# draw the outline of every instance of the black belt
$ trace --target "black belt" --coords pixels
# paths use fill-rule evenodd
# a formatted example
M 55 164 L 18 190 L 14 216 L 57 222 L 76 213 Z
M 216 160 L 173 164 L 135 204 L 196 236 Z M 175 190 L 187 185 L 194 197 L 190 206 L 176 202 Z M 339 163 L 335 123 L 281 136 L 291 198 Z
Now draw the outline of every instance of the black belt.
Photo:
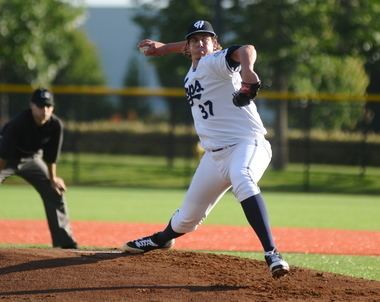
M 236 145 L 237 144 L 231 144 L 233 145 L 229 145 L 221 148 L 211 150 L 211 152 L 216 152 L 221 151 L 225 149 L 227 149 Z

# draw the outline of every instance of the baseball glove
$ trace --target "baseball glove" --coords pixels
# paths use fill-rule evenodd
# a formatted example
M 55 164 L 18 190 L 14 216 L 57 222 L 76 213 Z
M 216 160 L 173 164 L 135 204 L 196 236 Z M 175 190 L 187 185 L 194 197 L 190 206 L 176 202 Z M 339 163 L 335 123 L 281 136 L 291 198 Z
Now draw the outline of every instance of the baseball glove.
M 238 107 L 241 107 L 249 105 L 249 103 L 255 99 L 261 86 L 261 82 L 259 80 L 259 82 L 252 84 L 253 83 L 248 83 L 242 82 L 242 85 L 239 91 L 235 92 L 233 95 L 233 104 Z

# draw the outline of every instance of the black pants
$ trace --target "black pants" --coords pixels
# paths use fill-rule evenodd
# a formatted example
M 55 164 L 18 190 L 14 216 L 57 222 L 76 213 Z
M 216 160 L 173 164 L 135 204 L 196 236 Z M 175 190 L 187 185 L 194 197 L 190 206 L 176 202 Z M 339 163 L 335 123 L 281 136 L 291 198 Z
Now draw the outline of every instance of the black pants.
M 46 214 L 53 245 L 55 247 L 74 247 L 76 244 L 72 234 L 66 203 L 63 196 L 58 194 L 52 187 L 49 179 L 47 166 L 39 154 L 33 157 L 22 159 L 18 161 L 13 161 L 7 162 L 7 166 L 0 173 L 0 184 L 3 183 L 6 178 L 12 175 L 17 175 L 21 177 L 31 184 L 35 188 L 42 198 Z

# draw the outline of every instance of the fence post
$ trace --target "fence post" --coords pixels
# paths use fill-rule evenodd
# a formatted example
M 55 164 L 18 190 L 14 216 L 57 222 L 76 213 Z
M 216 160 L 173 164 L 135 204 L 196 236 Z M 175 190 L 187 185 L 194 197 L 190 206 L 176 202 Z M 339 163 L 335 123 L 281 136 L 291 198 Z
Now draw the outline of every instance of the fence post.
M 287 134 L 288 126 L 288 108 L 286 100 L 278 100 L 277 102 L 275 127 L 275 131 L 273 141 L 274 139 L 273 165 L 274 170 L 282 170 L 286 168 L 288 161 L 288 132 Z
M 169 99 L 167 100 L 169 107 L 169 130 L 167 138 L 167 149 L 166 147 L 167 165 L 171 169 L 174 165 L 174 158 L 176 153 L 175 149 L 176 149 L 175 143 L 176 139 L 175 137 L 176 117 L 176 111 L 175 102 Z
M 78 185 L 80 182 L 80 147 L 79 149 L 80 134 L 79 130 L 75 129 L 74 128 L 73 135 L 73 169 L 72 180 L 75 185 Z
M 1 111 L 0 118 L 0 127 L 4 125 L 9 119 L 9 99 L 7 94 L 3 94 L 2 92 L 0 100 L 0 113 Z
M 310 189 L 310 176 L 311 154 L 311 125 L 312 105 L 312 101 L 308 100 L 307 99 L 304 107 L 305 111 L 304 125 L 305 129 L 305 142 L 304 163 L 304 191 L 308 192 Z
M 359 177 L 362 178 L 365 176 L 366 168 L 368 162 L 367 145 L 368 133 L 371 129 L 371 125 L 372 123 L 374 118 L 374 114 L 372 110 L 367 106 L 365 106 L 364 111 L 363 117 L 360 123 L 360 128 L 362 131 L 363 138 L 361 143 L 359 160 L 360 170 Z

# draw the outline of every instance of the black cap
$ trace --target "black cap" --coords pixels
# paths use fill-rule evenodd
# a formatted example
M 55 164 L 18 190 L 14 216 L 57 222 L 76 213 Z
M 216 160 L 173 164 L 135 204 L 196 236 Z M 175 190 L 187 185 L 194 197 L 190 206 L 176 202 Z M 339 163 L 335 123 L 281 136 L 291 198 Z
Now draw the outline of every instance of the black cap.
M 189 28 L 187 33 L 185 37 L 185 39 L 189 39 L 191 35 L 199 33 L 208 33 L 212 36 L 215 37 L 216 35 L 210 22 L 202 20 L 198 20 L 198 21 L 193 22 Z
M 48 90 L 43 88 L 39 88 L 34 91 L 31 98 L 31 102 L 35 104 L 39 107 L 50 106 L 54 106 L 54 102 L 53 95 Z

